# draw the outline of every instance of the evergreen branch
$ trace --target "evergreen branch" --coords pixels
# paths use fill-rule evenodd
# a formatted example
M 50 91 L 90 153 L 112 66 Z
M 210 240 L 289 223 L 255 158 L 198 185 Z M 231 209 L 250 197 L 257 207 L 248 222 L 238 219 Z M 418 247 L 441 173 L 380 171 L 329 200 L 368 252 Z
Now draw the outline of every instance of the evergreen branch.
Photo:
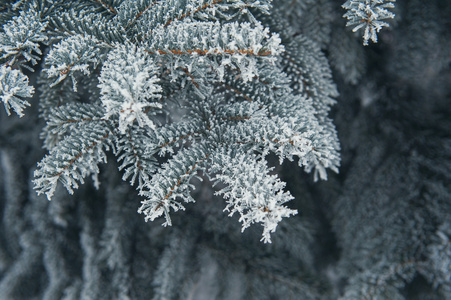
M 185 177 L 189 176 L 194 173 L 197 169 L 199 164 L 203 163 L 209 156 L 211 154 L 206 154 L 204 158 L 199 161 L 198 161 L 191 166 L 178 180 L 170 189 L 168 193 L 163 197 L 163 200 L 166 200 L 170 198 L 171 196 L 175 191 L 175 190 L 179 188 L 183 182 L 183 177 Z
M 247 15 L 253 24 L 259 23 L 251 14 L 250 9 L 257 10 L 268 14 L 270 1 L 266 0 L 261 0 L 257 1 L 253 0 L 226 0 L 190 0 L 186 1 L 174 0 L 165 1 L 140 1 L 137 3 L 123 3 L 119 9 L 119 20 L 128 31 L 131 27 L 133 23 L 138 28 L 148 28 L 151 30 L 158 26 L 168 27 L 176 23 L 183 23 L 187 24 L 191 21 L 217 21 L 221 20 L 229 21 L 241 15 Z
M 144 171 L 144 169 L 142 165 L 141 159 L 139 157 L 137 149 L 132 138 L 131 132 L 132 131 L 128 130 L 127 134 L 132 150 L 133 157 L 135 158 L 136 162 L 136 166 L 140 171 Z M 132 182 L 134 181 L 132 178 Z
M 314 179 L 327 179 L 326 167 L 338 172 L 339 159 L 338 152 L 339 146 L 338 142 L 331 146 L 330 142 L 334 137 L 333 127 L 328 124 L 328 120 L 321 116 L 314 116 L 319 107 L 323 108 L 325 104 L 315 104 L 311 99 L 307 99 L 299 95 L 293 95 L 293 91 L 287 86 L 290 82 L 286 74 L 282 73 L 273 66 L 265 64 L 258 70 L 259 76 L 253 78 L 252 85 L 246 85 L 239 76 L 231 73 L 226 78 L 225 84 L 229 86 L 233 92 L 230 96 L 234 98 L 255 97 L 255 101 L 266 108 L 265 116 L 253 120 L 245 125 L 238 124 L 236 129 L 232 130 L 231 143 L 238 142 L 244 145 L 251 145 L 257 135 L 259 143 L 255 144 L 265 149 L 265 153 L 271 151 L 277 154 L 281 163 L 286 158 L 291 160 L 293 156 L 300 157 L 299 165 L 304 167 L 307 173 L 314 169 Z M 310 124 L 312 131 L 305 129 L 305 124 Z M 287 142 L 290 138 L 294 144 L 299 144 L 296 147 Z M 308 145 L 303 145 L 302 139 L 308 140 Z M 287 101 L 273 101 L 283 98 Z M 248 132 L 247 126 L 252 129 Z
M 34 6 L 32 6 L 26 11 L 21 11 L 18 17 L 16 16 L 2 27 L 4 32 L 0 33 L 0 59 L 7 59 L 11 61 L 7 64 L 13 66 L 16 62 L 19 56 L 22 56 L 26 61 L 30 61 L 33 65 L 37 64 L 39 57 L 42 53 L 40 49 L 39 43 L 46 41 L 48 38 L 44 32 L 46 29 L 48 23 L 42 20 L 39 13 Z M 19 63 L 19 66 L 26 67 L 23 63 Z
M 211 8 L 223 1 L 224 0 L 214 0 L 209 3 L 208 2 L 201 6 L 200 6 L 194 10 L 189 11 L 173 19 L 169 19 L 164 25 L 164 27 L 165 27 L 169 26 L 172 22 L 176 21 L 180 21 L 188 17 L 208 8 Z
M 257 221 L 264 225 L 263 240 L 267 242 L 281 219 L 295 213 L 282 205 L 292 197 L 282 191 L 284 183 L 271 174 L 264 160 L 269 151 L 275 153 L 281 159 L 299 157 L 299 164 L 309 171 L 313 168 L 325 179 L 325 167 L 335 170 L 339 160 L 334 128 L 327 117 L 332 90 L 322 91 L 323 87 L 329 88 L 329 69 L 318 49 L 299 42 L 304 48 L 295 52 L 297 44 L 292 42 L 288 59 L 277 57 L 286 50 L 278 35 L 262 25 L 252 14 L 269 12 L 270 0 L 154 0 L 122 1 L 91 0 L 46 11 L 51 31 L 45 37 L 52 36 L 45 71 L 49 78 L 39 80 L 44 84 L 50 83 L 50 87 L 43 89 L 42 111 L 48 121 L 43 133 L 49 153 L 39 164 L 35 181 L 36 189 L 51 198 L 59 180 L 72 193 L 87 174 L 97 174 L 98 163 L 105 160 L 105 151 L 111 146 L 123 172 L 123 179 L 133 184 L 138 181 L 138 192 L 146 197 L 139 210 L 148 221 L 165 214 L 165 225 L 171 225 L 169 211 L 184 209 L 182 203 L 194 201 L 189 192 L 194 188 L 190 181 L 199 170 L 206 171 L 209 166 L 233 191 L 221 190 L 228 201 L 227 209 L 240 213 L 244 228 Z M 290 86 L 292 82 L 313 86 L 308 100 Z M 90 98 L 82 99 L 76 93 L 76 80 L 86 80 L 85 94 Z M 258 171 L 257 181 L 266 187 L 251 188 L 250 178 Z M 242 164 L 240 174 L 236 174 L 230 162 Z M 238 190 L 248 191 L 255 200 L 234 192 Z M 304 76 L 297 81 L 289 77 L 302 71 Z M 157 155 L 164 156 L 168 163 L 158 164 Z M 75 87 L 70 90 L 66 79 L 70 75 Z M 93 80 L 92 70 L 99 71 L 98 82 Z M 85 104 L 74 104 L 81 99 Z M 296 65 L 291 70 L 287 65 Z
M 282 54 L 282 57 L 288 61 L 290 65 L 290 66 L 296 73 L 301 74 L 305 72 L 298 64 L 288 53 L 289 52 L 286 52 Z M 301 93 L 304 93 L 307 98 L 311 98 L 311 92 L 308 88 L 308 84 L 309 85 L 307 81 L 304 77 L 300 77 L 299 79 L 302 84 L 303 85 L 301 86 L 305 88 L 300 88 L 298 89 L 301 90 Z
M 162 0 L 153 0 L 150 4 L 146 6 L 137 13 L 133 18 L 133 20 L 128 23 L 125 27 L 126 30 L 129 30 L 132 25 L 136 24 L 136 21 L 148 10 L 152 7 L 158 2 Z
M 39 13 L 34 5 L 30 5 L 27 11 L 21 11 L 19 15 L 14 17 L 3 25 L 3 32 L 0 32 L 0 61 L 2 62 L 0 66 L 0 97 L 9 116 L 11 107 L 21 118 L 23 115 L 23 109 L 31 104 L 23 98 L 30 98 L 34 92 L 34 88 L 28 85 L 28 77 L 16 68 L 24 67 L 32 71 L 34 70 L 23 62 L 29 62 L 33 65 L 37 64 L 39 57 L 42 53 L 40 49 L 39 43 L 46 41 L 47 37 L 44 32 L 48 23 L 41 20 Z
M 46 59 L 46 64 L 48 68 L 43 70 L 48 74 L 49 78 L 57 77 L 56 81 L 51 84 L 52 87 L 58 84 L 69 76 L 73 79 L 73 91 L 77 91 L 75 75 L 79 73 L 83 75 L 88 75 L 91 73 L 90 69 L 95 69 L 100 61 L 104 60 L 104 55 L 102 52 L 102 43 L 93 36 L 76 34 L 62 40 L 59 44 L 58 44 L 52 48 Z
M 204 144 L 200 144 L 196 147 L 181 150 L 166 163 L 162 165 L 161 169 L 154 175 L 150 182 L 146 184 L 146 190 L 141 191 L 140 194 L 145 196 L 147 199 L 141 202 L 142 204 L 138 211 L 140 213 L 144 213 L 146 221 L 152 221 L 164 214 L 166 221 L 163 226 L 172 225 L 171 219 L 169 213 L 170 209 L 176 211 L 185 209 L 183 205 L 175 199 L 180 198 L 185 202 L 195 202 L 190 193 L 190 189 L 194 189 L 189 182 L 199 169 L 204 169 L 200 166 L 209 158 L 210 154 Z
M 40 98 L 39 105 L 40 117 L 46 121 L 50 119 L 54 109 L 73 102 L 78 102 L 80 99 L 80 94 L 76 93 L 73 89 L 73 82 L 69 81 L 63 81 L 52 88 L 51 85 L 55 80 L 52 78 L 48 78 L 46 73 L 41 72 L 37 80 L 40 87 Z
M 49 176 L 55 177 L 58 176 L 58 177 L 62 175 L 66 170 L 70 168 L 85 154 L 89 152 L 97 146 L 102 143 L 110 136 L 110 132 L 108 132 L 98 140 L 93 142 L 85 148 L 85 151 L 80 151 L 73 159 L 68 162 L 66 166 L 62 167 L 61 171 L 55 174 Z
M 230 23 L 222 24 L 218 22 L 205 22 L 195 21 L 188 23 L 173 22 L 169 27 L 158 26 L 149 33 L 145 47 L 147 52 L 153 55 L 158 55 L 170 56 L 173 61 L 171 71 L 179 67 L 191 69 L 213 66 L 213 70 L 218 74 L 220 81 L 224 77 L 225 67 L 232 65 L 240 70 L 242 78 L 249 80 L 256 75 L 257 59 L 267 60 L 273 62 L 278 54 L 282 52 L 284 48 L 280 44 L 280 40 L 276 34 L 270 34 L 268 28 L 264 28 L 260 25 L 253 26 L 249 23 Z M 202 57 L 208 56 L 208 62 Z
M 103 67 L 102 72 L 99 78 L 102 97 L 101 98 L 102 104 L 105 108 L 105 119 L 114 116 L 119 116 L 119 130 L 123 135 L 127 130 L 136 120 L 141 127 L 146 126 L 154 129 L 155 125 L 149 118 L 143 109 L 148 108 L 159 109 L 163 106 L 158 101 L 148 101 L 161 98 L 161 88 L 158 84 L 159 80 L 157 76 L 157 68 L 152 60 L 145 54 L 144 50 L 131 44 L 125 44 L 114 49 L 109 53 L 108 58 Z M 121 72 L 117 72 L 117 66 L 121 67 Z
M 241 97 L 250 102 L 253 102 L 253 100 L 243 92 L 233 87 L 229 86 L 229 85 L 224 83 L 224 87 L 228 90 L 233 91 L 237 96 Z
M 28 77 L 18 70 L 14 70 L 7 66 L 0 66 L 0 98 L 4 105 L 6 111 L 9 116 L 11 107 L 16 113 L 20 117 L 24 116 L 23 109 L 30 105 L 28 101 L 24 100 L 24 98 L 29 98 L 33 95 L 34 91 L 33 87 L 28 85 Z
M 146 49 L 153 53 L 158 54 L 201 55 L 218 54 L 266 56 L 280 54 L 283 50 L 283 46 L 280 45 L 280 40 L 277 34 L 270 34 L 269 30 L 259 25 L 253 26 L 249 23 L 231 23 L 221 24 L 218 22 L 193 22 L 187 23 L 182 23 L 176 22 L 167 27 L 157 26 L 147 35 L 149 40 L 146 44 Z
M 151 4 L 147 6 L 141 11 L 136 15 L 132 22 L 134 22 L 142 16 L 145 12 L 159 1 L 160 0 L 154 0 Z
M 118 170 L 124 170 L 123 180 L 128 180 L 131 176 L 130 183 L 133 185 L 138 177 L 138 189 L 141 190 L 150 179 L 151 175 L 156 172 L 157 166 L 156 160 L 153 156 L 153 153 L 148 153 L 148 144 L 150 139 L 146 133 L 146 131 L 141 128 L 133 125 L 125 134 L 117 137 L 117 154 L 116 152 L 118 162 L 122 162 Z
M 107 121 L 106 119 L 102 118 L 96 118 L 98 119 L 90 118 L 83 118 L 81 119 L 69 119 L 56 124 L 56 126 L 63 126 L 67 124 L 76 123 L 93 122 L 103 121 Z
M 239 49 L 235 50 L 225 49 L 215 49 L 211 50 L 203 49 L 204 50 L 198 49 L 186 49 L 182 51 L 178 49 L 153 49 L 151 50 L 146 50 L 146 52 L 152 55 L 158 54 L 161 55 L 196 55 L 205 56 L 225 54 L 230 54 L 232 55 L 237 54 L 241 55 L 262 56 L 268 56 L 273 54 L 270 51 L 263 49 L 257 52 L 252 49 Z
M 265 162 L 254 157 L 250 154 L 244 154 L 236 151 L 232 148 L 225 147 L 216 152 L 212 157 L 211 172 L 216 174 L 214 181 L 226 184 L 226 187 L 215 193 L 223 196 L 227 201 L 227 205 L 224 211 L 230 211 L 229 216 L 239 212 L 243 231 L 253 223 L 261 223 L 264 228 L 261 240 L 267 243 L 271 243 L 270 233 L 275 231 L 278 223 L 285 217 L 297 214 L 297 211 L 288 208 L 282 205 L 293 198 L 289 193 L 281 191 L 286 185 L 273 175 L 269 175 L 270 169 L 267 167 Z
M 148 147 L 147 153 L 154 155 L 157 151 L 161 157 L 169 153 L 171 155 L 175 152 L 174 149 L 176 144 L 182 141 L 188 142 L 196 140 L 194 139 L 202 134 L 204 125 L 200 122 L 192 120 L 189 121 L 181 122 L 160 127 L 149 133 L 152 142 L 149 142 Z
M 314 106 L 321 111 L 327 112 L 336 101 L 333 99 L 339 95 L 336 87 L 332 80 L 332 76 L 328 62 L 326 58 L 319 47 L 307 38 L 301 35 L 299 35 L 288 43 L 285 44 L 287 50 L 282 53 L 280 62 L 284 72 L 287 74 L 292 82 L 290 86 L 293 90 L 295 94 L 302 94 L 313 100 Z
M 277 144 L 280 146 L 292 145 L 293 146 L 298 143 L 299 143 L 299 139 L 296 135 L 296 137 L 288 138 L 288 140 L 284 140 L 282 141 L 275 138 L 270 140 L 263 138 L 244 141 L 245 140 L 241 141 L 238 140 L 233 143 L 240 144 L 258 144 L 262 142 L 265 143 L 272 143 Z M 246 120 L 250 119 L 249 117 L 247 118 L 237 118 L 240 120 Z M 313 148 L 312 146 L 311 150 L 315 150 L 314 146 Z
M 191 133 L 178 137 L 159 145 L 158 147 L 161 149 L 162 149 L 177 143 L 188 138 L 193 137 L 201 133 L 199 132 L 194 132 L 192 133 Z
M 108 10 L 114 15 L 118 14 L 117 13 L 117 11 L 112 7 L 103 1 L 101 0 L 91 0 L 98 3 L 103 7 Z
M 235 103 L 226 102 L 218 104 L 214 112 L 213 117 L 217 122 L 225 125 L 229 123 L 222 122 L 220 121 L 227 120 L 239 120 L 241 121 L 255 119 L 262 119 L 267 117 L 267 111 L 261 103 L 255 102 L 247 102 L 233 102 Z M 232 127 L 237 123 L 234 121 Z
M 119 26 L 114 18 L 108 17 L 98 13 L 93 13 L 86 9 L 71 9 L 62 13 L 52 17 L 49 21 L 49 25 L 60 38 L 78 34 L 84 36 L 92 36 L 103 43 L 104 43 L 112 48 L 115 43 L 124 43 L 126 39 L 123 35 L 123 28 Z
M 108 120 L 102 118 L 103 114 L 103 109 L 99 105 L 93 104 L 72 103 L 53 108 L 46 125 L 43 131 L 50 134 L 63 136 L 67 132 L 73 131 L 89 122 L 108 122 Z
M 274 100 L 283 97 L 293 98 L 292 92 L 288 85 L 290 82 L 286 75 L 269 63 L 261 63 L 257 72 L 259 74 L 252 77 L 252 85 L 248 85 L 241 77 L 241 75 L 238 69 L 231 69 L 225 78 L 225 82 L 219 84 L 224 86 L 229 91 L 234 92 L 229 94 L 230 97 L 235 98 L 243 98 L 250 102 L 254 101 L 266 106 L 269 110 L 268 113 L 273 116 L 274 112 L 274 108 L 273 104 Z M 289 103 L 293 105 L 300 102 L 296 98 L 289 101 L 278 101 L 276 102 L 278 106 L 283 103 Z M 287 116 L 289 106 L 286 106 L 284 110 L 280 115 L 283 116 L 283 115 Z M 295 110 L 293 106 L 291 110 Z
M 348 11 L 342 16 L 348 19 L 347 26 L 356 26 L 352 29 L 355 32 L 363 28 L 363 44 L 368 46 L 368 41 L 370 40 L 375 43 L 377 42 L 377 33 L 384 27 L 389 27 L 388 23 L 381 20 L 393 19 L 395 15 L 390 10 L 394 8 L 394 4 L 397 0 L 348 0 L 341 6 Z
M 79 130 L 74 132 L 59 143 L 57 148 L 53 149 L 42 161 L 38 163 L 38 168 L 34 173 L 35 178 L 34 180 L 35 188 L 39 194 L 45 193 L 50 201 L 52 197 L 59 180 L 72 195 L 73 189 L 78 187 L 77 181 L 84 182 L 84 178 L 89 174 L 95 174 L 99 172 L 97 164 L 102 161 L 106 162 L 106 155 L 102 148 L 108 149 L 114 135 L 107 125 L 94 123 L 90 126 L 85 126 L 83 135 Z
M 200 86 L 199 85 L 195 80 L 195 77 L 191 74 L 187 68 L 182 68 L 182 69 L 185 73 L 190 79 L 194 86 L 195 86 L 198 90 Z
M 223 117 L 222 120 L 247 120 L 251 119 L 251 117 L 245 116 L 235 116 L 233 117 Z
M 256 145 L 265 156 L 270 151 L 278 155 L 281 164 L 286 157 L 291 161 L 294 155 L 299 158 L 299 166 L 307 165 L 317 155 L 322 156 L 316 150 L 314 142 L 315 136 L 310 131 L 303 132 L 295 127 L 291 128 L 280 124 L 286 124 L 284 120 L 276 117 L 271 119 L 254 118 L 251 122 L 247 122 L 242 124 L 237 124 L 235 129 L 231 130 L 228 138 L 228 142 L 240 145 Z
M 117 153 L 121 153 L 118 157 L 118 161 L 123 161 L 119 169 L 124 171 L 123 180 L 126 180 L 132 176 L 130 181 L 132 185 L 138 177 L 138 189 L 141 191 L 144 187 L 144 185 L 149 183 L 150 178 L 157 170 L 157 164 L 154 156 L 158 151 L 162 156 L 167 152 L 171 153 L 175 152 L 172 148 L 173 145 L 183 140 L 189 140 L 198 134 L 199 132 L 186 133 L 197 127 L 197 125 L 191 123 L 179 124 L 171 129 L 170 127 L 161 127 L 149 133 L 135 125 L 127 131 L 126 135 L 117 136 Z M 179 135 L 176 137 L 173 135 Z

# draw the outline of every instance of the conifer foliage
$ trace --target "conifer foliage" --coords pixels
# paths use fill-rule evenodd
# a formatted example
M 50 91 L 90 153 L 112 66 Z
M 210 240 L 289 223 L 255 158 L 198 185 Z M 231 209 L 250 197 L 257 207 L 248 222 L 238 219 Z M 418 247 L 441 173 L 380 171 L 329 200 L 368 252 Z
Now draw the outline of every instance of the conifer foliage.
M 47 123 L 42 134 L 48 153 L 38 165 L 34 182 L 36 190 L 51 199 L 59 182 L 71 193 L 90 175 L 97 177 L 99 163 L 106 162 L 107 151 L 112 150 L 122 164 L 123 179 L 136 183 L 141 195 L 145 197 L 139 210 L 148 221 L 164 215 L 167 225 L 171 225 L 170 211 L 184 210 L 185 203 L 196 201 L 191 196 L 193 177 L 208 175 L 212 181 L 228 185 L 217 193 L 224 194 L 228 204 L 225 210 L 239 214 L 244 229 L 254 222 L 264 226 L 263 240 L 270 243 L 270 236 L 281 219 L 297 213 L 285 205 L 293 197 L 283 190 L 285 184 L 273 176 L 264 158 L 270 153 L 276 154 L 280 161 L 296 159 L 307 172 L 314 170 L 315 178 L 327 179 L 326 168 L 337 172 L 339 164 L 339 146 L 334 127 L 327 115 L 336 93 L 324 89 L 315 92 L 326 97 L 316 99 L 298 91 L 328 84 L 331 91 L 335 89 L 329 78 L 306 78 L 311 75 L 295 72 L 309 58 L 295 45 L 306 41 L 283 39 L 258 18 L 270 13 L 271 1 L 240 0 L 102 1 L 65 1 L 37 0 L 18 2 L 5 10 L 18 14 L 4 25 L 2 36 L 2 99 L 8 112 L 11 107 L 20 115 L 33 91 L 21 69 L 43 58 L 44 64 L 40 79 L 42 88 L 41 114 Z M 328 70 L 327 60 L 319 67 Z M 42 55 L 42 47 L 47 47 L 46 54 Z M 293 80 L 302 82 L 293 86 Z
M 353 31 L 358 31 L 359 29 L 363 29 L 363 35 L 364 45 L 368 45 L 368 41 L 370 40 L 376 43 L 377 41 L 377 33 L 384 27 L 388 27 L 389 25 L 385 20 L 394 18 L 395 14 L 390 10 L 394 8 L 394 3 L 397 0 L 348 0 L 343 6 L 347 11 L 344 16 L 348 19 L 347 26 L 354 26 Z
M 0 109 L 0 298 L 18 300 L 205 299 L 402 300 L 451 300 L 451 51 L 451 2 L 447 0 L 370 1 L 302 0 L 127 1 L 109 0 L 0 0 L 0 100 L 6 109 Z M 379 43 L 364 48 L 365 33 L 369 44 L 376 33 Z M 378 21 L 391 25 L 378 31 Z M 388 12 L 397 14 L 393 23 Z

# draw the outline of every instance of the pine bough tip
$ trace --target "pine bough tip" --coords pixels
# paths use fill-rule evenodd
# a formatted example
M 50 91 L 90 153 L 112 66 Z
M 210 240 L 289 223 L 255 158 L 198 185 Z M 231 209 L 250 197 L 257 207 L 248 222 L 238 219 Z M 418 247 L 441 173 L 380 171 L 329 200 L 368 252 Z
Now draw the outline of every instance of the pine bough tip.
M 397 0 L 348 0 L 341 6 L 348 11 L 343 15 L 347 20 L 347 26 L 353 26 L 353 33 L 363 29 L 363 44 L 368 45 L 369 40 L 377 44 L 377 33 L 384 27 L 389 27 L 389 24 L 383 20 L 393 19 L 395 15 L 391 10 L 395 7 L 394 4 Z

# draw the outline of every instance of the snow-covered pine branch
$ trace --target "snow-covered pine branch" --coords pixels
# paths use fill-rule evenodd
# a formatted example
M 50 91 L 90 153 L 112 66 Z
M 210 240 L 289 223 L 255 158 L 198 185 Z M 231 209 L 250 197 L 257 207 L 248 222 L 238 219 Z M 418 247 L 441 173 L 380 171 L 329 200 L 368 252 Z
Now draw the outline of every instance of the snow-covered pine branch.
M 251 11 L 269 14 L 271 0 L 190 0 L 186 1 L 172 0 L 165 1 L 143 0 L 139 1 L 124 1 L 118 8 L 117 21 L 133 36 L 142 36 L 140 29 L 145 28 L 155 28 L 160 25 L 165 27 L 174 22 L 187 22 L 195 20 L 200 21 L 218 21 L 228 22 L 245 18 L 252 23 L 257 24 L 259 23 L 253 15 Z
M 108 58 L 104 64 L 99 78 L 101 93 L 101 99 L 102 104 L 105 109 L 105 118 L 110 118 L 115 115 L 119 119 L 118 128 L 121 134 L 125 134 L 128 129 L 136 120 L 141 128 L 145 126 L 151 129 L 155 129 L 155 125 L 149 118 L 147 114 L 150 110 L 151 115 L 163 106 L 158 102 L 162 88 L 158 85 L 159 79 L 157 76 L 157 68 L 152 60 L 148 56 L 143 49 L 129 44 L 119 45 L 109 53 Z
M 28 77 L 18 70 L 21 66 L 33 71 L 26 63 L 29 62 L 33 65 L 37 64 L 40 55 L 42 54 L 39 43 L 46 41 L 47 37 L 45 31 L 47 23 L 42 21 L 35 6 L 30 6 L 29 9 L 21 11 L 19 15 L 14 17 L 3 26 L 0 36 L 0 97 L 9 116 L 11 107 L 20 117 L 23 116 L 23 109 L 30 104 L 25 98 L 30 98 L 34 92 L 34 88 L 28 85 Z
M 268 29 L 258 24 L 254 26 L 247 22 L 239 23 L 235 22 L 223 24 L 216 22 L 178 22 L 173 22 L 168 26 L 161 25 L 154 28 L 147 34 L 144 44 L 148 53 L 168 56 L 172 56 L 173 68 L 182 67 L 187 68 L 189 72 L 198 65 L 212 65 L 218 74 L 221 81 L 223 79 L 226 66 L 232 66 L 240 69 L 242 78 L 249 80 L 257 74 L 255 56 L 272 61 L 283 51 L 283 47 L 277 34 L 270 34 Z M 216 59 L 207 59 L 212 57 Z
M 7 24 L 3 25 L 3 31 L 0 35 L 0 61 L 7 61 L 8 65 L 18 64 L 20 66 L 25 66 L 20 60 L 22 59 L 35 65 L 39 59 L 38 55 L 42 54 L 39 43 L 46 41 L 48 38 L 45 32 L 47 24 L 48 23 L 42 20 L 36 6 L 31 6 L 28 10 L 20 12 L 19 16 L 14 17 Z
M 190 193 L 195 187 L 190 183 L 190 179 L 197 175 L 198 170 L 204 170 L 206 161 L 210 154 L 207 147 L 203 144 L 199 144 L 188 149 L 183 149 L 173 156 L 167 163 L 163 164 L 158 171 L 147 184 L 145 189 L 139 193 L 149 199 L 147 199 L 141 202 L 142 204 L 138 211 L 140 213 L 144 213 L 146 221 L 152 221 L 161 216 L 164 215 L 166 221 L 163 226 L 172 225 L 170 214 L 170 208 L 174 211 L 185 210 L 185 206 L 178 200 L 181 199 L 186 203 L 195 202 Z
M 11 67 L 0 66 L 0 97 L 2 101 L 6 111 L 9 116 L 11 107 L 21 118 L 24 115 L 23 110 L 26 106 L 30 106 L 29 102 L 24 99 L 29 98 L 33 95 L 34 91 L 34 87 L 28 85 L 28 77 L 18 70 L 12 70 Z
M 294 38 L 276 21 L 267 22 L 271 1 L 241 0 L 99 1 L 57 5 L 53 2 L 31 0 L 21 8 L 31 7 L 35 8 L 33 29 L 20 25 L 20 34 L 28 34 L 33 43 L 13 55 L 21 54 L 34 62 L 39 58 L 32 53 L 40 54 L 37 42 L 46 41 L 49 49 L 44 55 L 45 64 L 38 81 L 41 86 L 41 113 L 47 123 L 42 134 L 45 146 L 50 152 L 38 165 L 34 181 L 37 191 L 51 198 L 59 181 L 72 193 L 87 175 L 97 175 L 99 163 L 106 162 L 106 151 L 111 149 L 120 164 L 119 169 L 124 172 L 123 179 L 137 185 L 140 195 L 145 197 L 139 210 L 148 221 L 164 215 L 167 225 L 171 225 L 170 211 L 184 210 L 184 203 L 195 202 L 190 192 L 195 188 L 190 179 L 199 175 L 215 178 L 233 189 L 249 190 L 245 197 L 224 189 L 218 193 L 227 197 L 228 209 L 240 213 L 243 229 L 254 223 L 263 223 L 263 241 L 268 242 L 281 218 L 293 215 L 294 211 L 284 206 L 292 197 L 283 191 L 284 183 L 266 167 L 265 157 L 270 153 L 276 154 L 280 161 L 298 159 L 298 164 L 308 172 L 314 170 L 314 179 L 327 179 L 326 168 L 337 172 L 340 161 L 337 134 L 328 114 L 337 94 L 326 59 L 319 47 L 301 35 Z M 4 78 L 14 74 L 14 84 L 22 86 L 21 91 L 3 88 L 5 101 L 19 113 L 26 103 L 16 101 L 32 93 L 25 78 L 9 67 L 2 67 Z M 253 179 L 252 184 L 261 188 L 251 199 L 251 187 L 242 176 Z M 26 12 L 9 22 L 19 22 Z
M 211 172 L 216 173 L 213 180 L 227 185 L 216 193 L 221 195 L 226 199 L 227 205 L 224 210 L 229 212 L 229 217 L 237 213 L 241 216 L 239 220 L 242 224 L 243 231 L 253 223 L 262 223 L 263 228 L 262 241 L 269 243 L 271 242 L 270 233 L 274 232 L 279 222 L 285 217 L 297 214 L 297 211 L 283 205 L 293 199 L 290 193 L 282 191 L 286 184 L 275 175 L 269 175 L 271 169 L 267 167 L 266 162 L 251 154 L 243 154 L 233 149 L 228 149 L 225 147 L 217 151 L 212 157 Z
M 92 105 L 84 104 L 84 109 L 80 109 L 80 105 L 70 104 L 54 109 L 59 112 L 53 112 L 54 119 L 49 121 L 47 129 L 52 132 L 67 134 L 62 140 L 51 149 L 50 153 L 45 156 L 38 164 L 38 168 L 34 173 L 35 178 L 34 183 L 39 195 L 45 193 L 50 200 L 53 195 L 58 182 L 61 182 L 66 189 L 72 194 L 74 189 L 78 188 L 78 182 L 84 183 L 84 178 L 89 175 L 95 176 L 99 171 L 98 164 L 102 162 L 106 162 L 106 151 L 110 149 L 114 134 L 111 126 L 107 120 L 103 119 L 102 108 L 97 105 Z
M 68 37 L 53 47 L 47 56 L 45 62 L 49 67 L 44 70 L 47 74 L 49 78 L 57 78 L 51 85 L 52 87 L 64 80 L 69 76 L 73 82 L 73 88 L 76 93 L 77 90 L 76 79 L 75 75 L 81 76 L 90 74 L 104 58 L 102 47 L 105 48 L 106 45 L 102 45 L 100 41 L 93 36 L 76 34 Z
M 389 27 L 389 24 L 383 20 L 393 19 L 395 15 L 391 10 L 395 7 L 394 4 L 397 0 L 348 0 L 342 5 L 347 11 L 343 16 L 348 19 L 347 26 L 354 26 L 353 31 L 355 32 L 361 29 L 363 30 L 363 44 L 368 46 L 368 41 L 370 40 L 375 43 L 377 42 L 377 33 L 384 27 Z

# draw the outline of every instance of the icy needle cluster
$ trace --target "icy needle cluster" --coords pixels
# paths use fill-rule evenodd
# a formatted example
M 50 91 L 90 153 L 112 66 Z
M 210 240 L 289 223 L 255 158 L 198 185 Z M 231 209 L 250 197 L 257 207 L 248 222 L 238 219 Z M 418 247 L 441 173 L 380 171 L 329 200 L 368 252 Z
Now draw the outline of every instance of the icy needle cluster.
M 347 11 L 343 16 L 348 19 L 347 26 L 354 26 L 353 31 L 355 32 L 361 29 L 363 30 L 363 44 L 368 46 L 368 41 L 370 40 L 375 43 L 377 42 L 377 33 L 384 27 L 389 27 L 389 24 L 385 20 L 394 18 L 395 14 L 391 10 L 395 7 L 394 4 L 397 0 L 348 0 L 343 6 Z

